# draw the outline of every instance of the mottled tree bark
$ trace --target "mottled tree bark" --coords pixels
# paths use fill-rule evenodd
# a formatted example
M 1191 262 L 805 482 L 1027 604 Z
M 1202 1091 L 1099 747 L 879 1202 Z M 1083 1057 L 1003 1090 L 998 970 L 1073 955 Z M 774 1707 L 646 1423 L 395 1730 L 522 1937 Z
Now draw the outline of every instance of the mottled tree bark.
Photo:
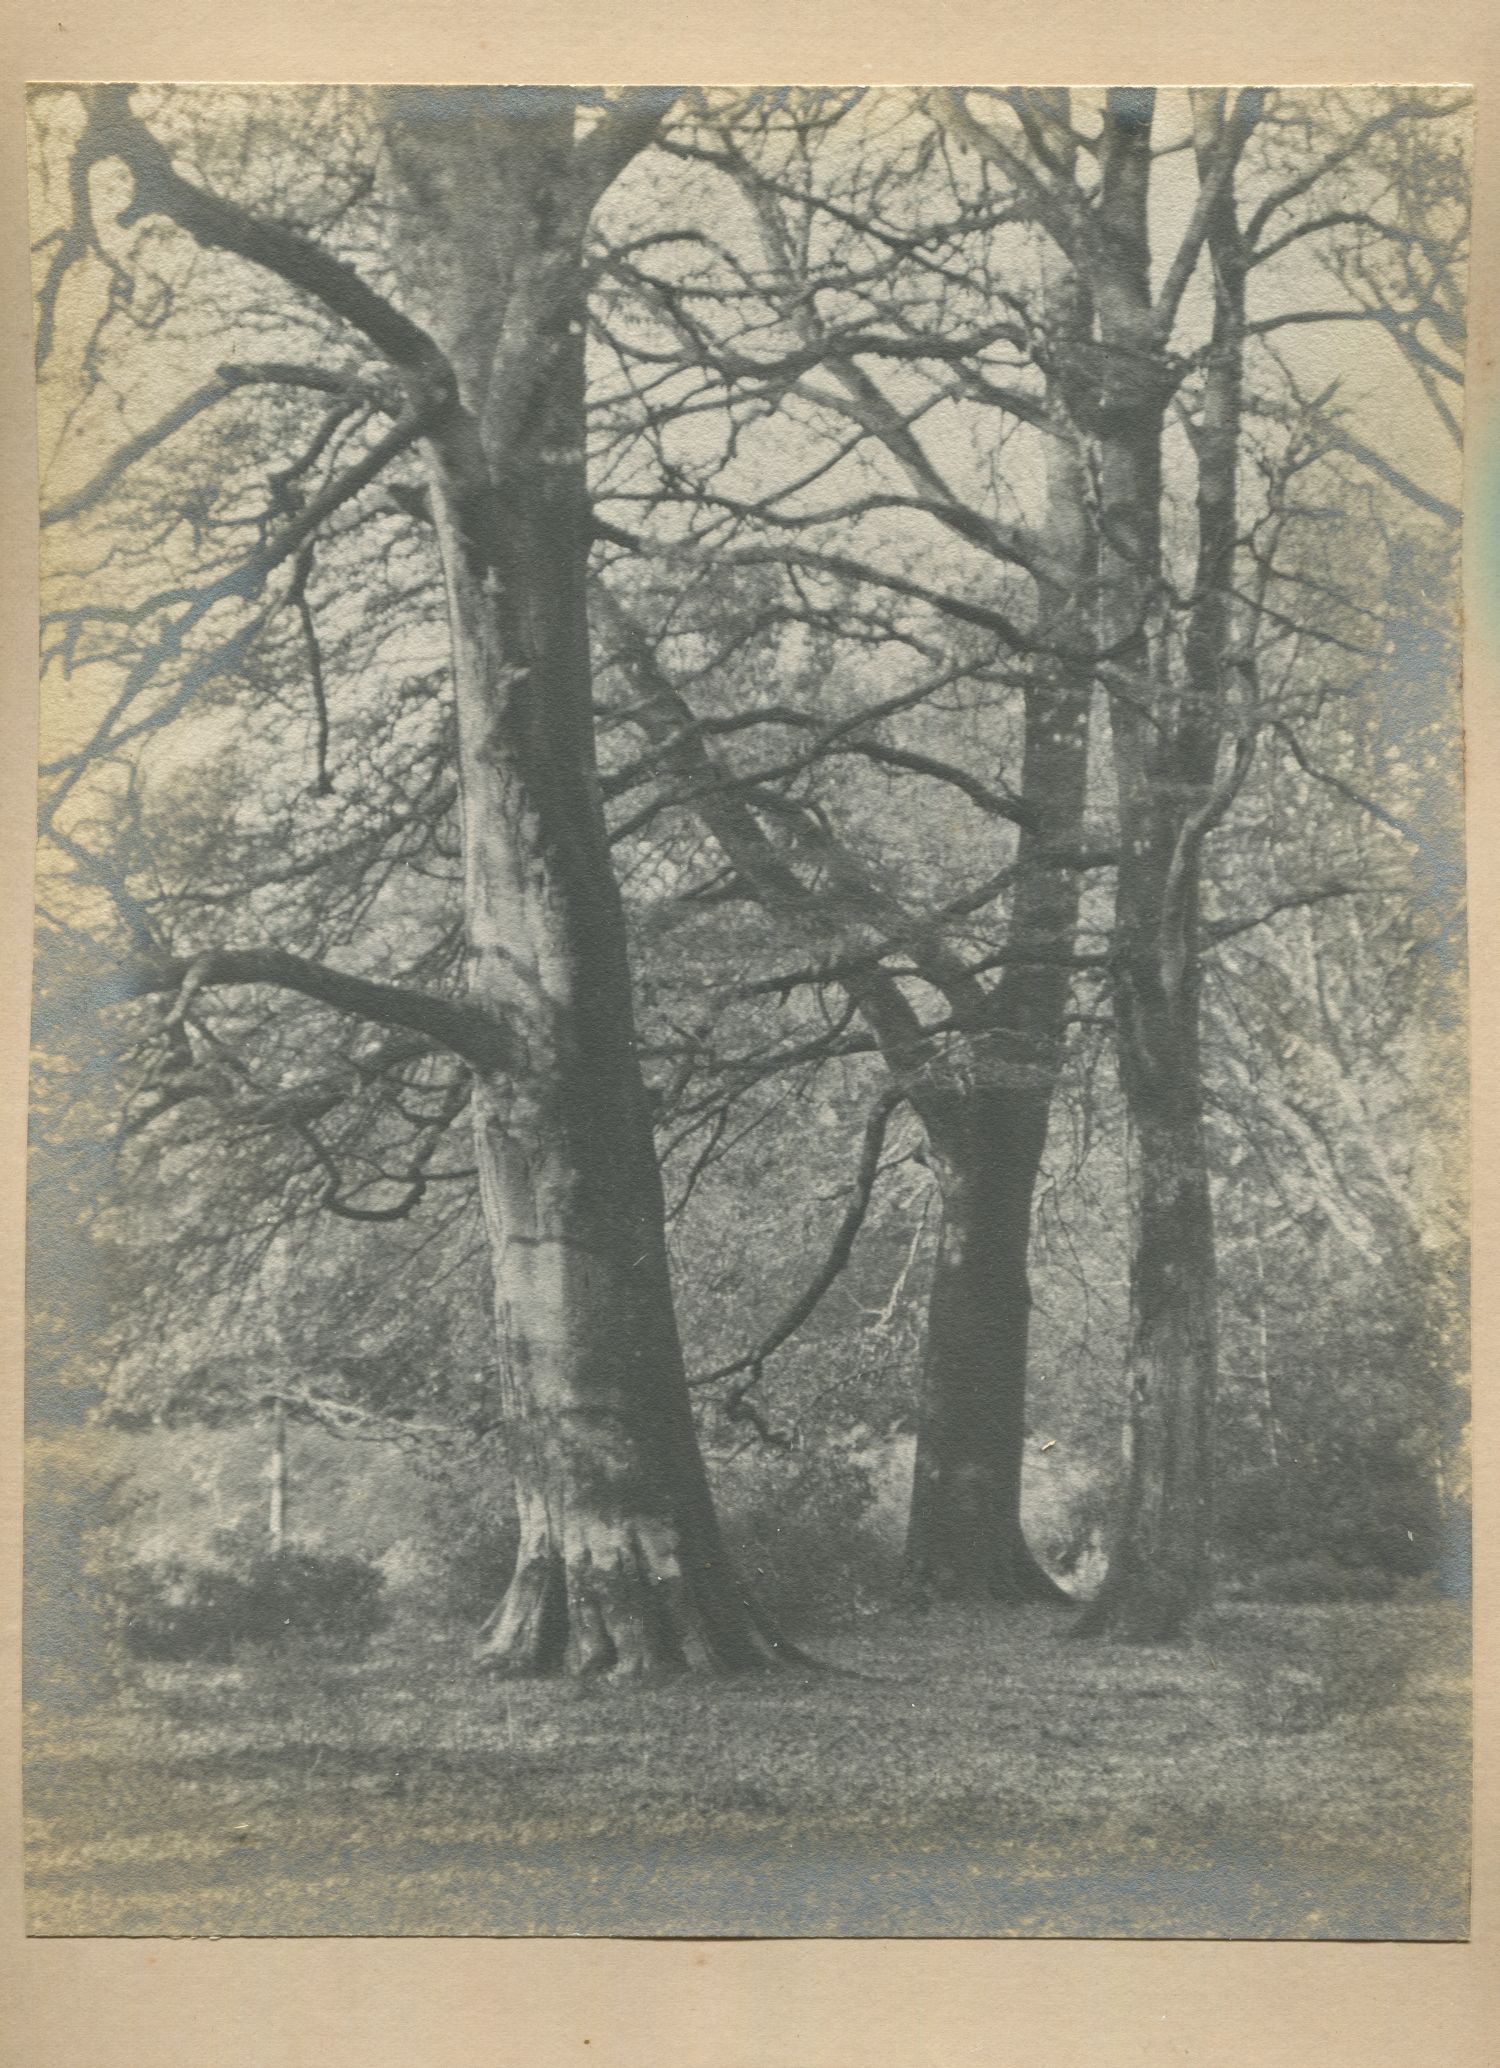
M 468 998 L 461 1004 L 343 974 L 276 950 L 208 955 L 184 970 L 148 962 L 131 988 L 234 982 L 276 983 L 443 1042 L 472 1065 L 476 1160 L 493 1261 L 506 1436 L 521 1522 L 514 1580 L 481 1636 L 481 1658 L 499 1670 L 634 1673 L 692 1665 L 743 1669 L 785 1652 L 741 1592 L 725 1560 L 694 1429 L 673 1308 L 651 1123 L 637 1058 L 622 909 L 608 853 L 594 754 L 586 584 L 589 526 L 584 458 L 584 238 L 594 204 L 657 127 L 671 94 L 628 91 L 579 138 L 572 95 L 549 90 L 391 89 L 377 96 L 382 140 L 398 183 L 389 250 L 402 308 L 318 244 L 187 179 L 132 109 L 128 86 L 90 88 L 79 166 L 117 155 L 135 180 L 129 215 L 166 214 L 203 245 L 231 251 L 317 301 L 382 354 L 403 388 L 407 413 L 328 507 L 377 474 L 385 459 L 421 437 L 445 582 L 457 724 Z M 246 594 L 290 553 L 320 514 L 317 505 L 235 582 Z
M 467 126 L 438 95 L 398 95 L 388 129 L 408 201 L 407 246 L 436 337 L 457 374 L 459 408 L 427 446 L 431 500 L 446 582 L 458 724 L 469 997 L 513 1031 L 518 1066 L 477 1075 L 472 1106 L 483 1209 L 492 1247 L 507 1457 L 517 1490 L 521 1542 L 515 1576 L 480 1639 L 481 1660 L 497 1670 L 636 1673 L 688 1664 L 741 1669 L 777 1652 L 726 1564 L 694 1431 L 669 1282 L 661 1188 L 638 1058 L 622 910 L 608 850 L 595 764 L 586 585 L 589 516 L 584 465 L 584 297 L 582 243 L 591 201 L 570 104 L 486 95 Z
M 136 181 L 131 214 L 165 213 L 202 244 L 229 250 L 316 299 L 382 353 L 402 383 L 408 414 L 356 477 L 373 478 L 384 455 L 421 436 L 445 581 L 458 744 L 468 998 L 461 1004 L 358 978 L 274 950 L 209 955 L 185 970 L 147 964 L 132 979 L 141 991 L 188 983 L 270 982 L 433 1037 L 470 1062 L 479 1188 L 493 1256 L 506 1437 L 522 1529 L 516 1575 L 481 1637 L 481 1658 L 499 1670 L 638 1673 L 692 1664 L 735 1669 L 773 1661 L 783 1649 L 742 1594 L 725 1560 L 692 1420 L 672 1302 L 652 1130 L 637 1059 L 623 917 L 607 846 L 594 757 L 586 582 L 589 526 L 584 461 L 584 233 L 597 198 L 651 135 L 669 96 L 629 92 L 578 141 L 571 96 L 547 91 L 396 89 L 381 95 L 382 136 L 402 191 L 389 251 L 402 279 L 402 309 L 314 242 L 187 180 L 131 109 L 128 87 L 91 89 L 81 162 L 117 154 Z M 263 556 L 260 580 L 291 547 Z

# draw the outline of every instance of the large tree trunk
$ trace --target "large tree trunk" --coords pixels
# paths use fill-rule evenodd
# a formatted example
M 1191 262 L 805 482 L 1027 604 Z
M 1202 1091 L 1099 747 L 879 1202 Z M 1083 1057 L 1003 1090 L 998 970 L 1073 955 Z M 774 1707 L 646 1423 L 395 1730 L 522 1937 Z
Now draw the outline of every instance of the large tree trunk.
M 477 1079 L 472 1106 L 483 1209 L 492 1249 L 508 1463 L 516 1483 L 521 1542 L 514 1579 L 480 1638 L 480 1658 L 496 1670 L 637 1673 L 689 1664 L 743 1669 L 777 1653 L 726 1564 L 693 1425 L 669 1282 L 661 1187 L 637 1054 L 622 908 L 612 870 L 595 767 L 586 584 L 589 525 L 584 463 L 584 293 L 581 252 L 588 212 L 569 104 L 485 95 L 471 135 L 442 98 L 398 102 L 396 153 L 411 204 L 413 262 L 426 285 L 434 330 L 456 370 L 464 417 L 428 441 L 431 498 L 446 580 L 459 739 L 469 993 L 515 1031 L 525 1067 Z
M 995 1091 L 970 1095 L 949 1125 L 929 1124 L 929 1141 L 943 1209 L 929 1308 L 918 1417 L 918 1438 L 905 1555 L 907 1577 L 917 1589 L 947 1598 L 1062 1602 L 1070 1599 L 1034 1558 L 1022 1531 L 1020 1513 L 1031 1297 L 1027 1267 L 1031 1199 L 1047 1127 L 1048 1098 Z

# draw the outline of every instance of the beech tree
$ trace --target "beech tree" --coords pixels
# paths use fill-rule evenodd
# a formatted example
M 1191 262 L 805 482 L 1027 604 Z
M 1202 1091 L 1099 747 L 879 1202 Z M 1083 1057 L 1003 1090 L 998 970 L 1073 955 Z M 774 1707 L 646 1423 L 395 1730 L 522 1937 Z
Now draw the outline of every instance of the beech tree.
M 1288 628 L 1278 584 L 1296 575 L 1246 537 L 1246 345 L 1288 325 L 1376 319 L 1427 376 L 1423 324 L 1452 327 L 1450 224 L 1431 237 L 1364 207 L 1316 208 L 1287 226 L 1284 215 L 1378 139 L 1452 116 L 1461 101 L 1393 95 L 1297 160 L 1291 176 L 1259 185 L 1252 204 L 1242 203 L 1244 154 L 1267 114 L 1262 91 L 1189 95 L 1194 189 L 1164 254 L 1157 252 L 1155 93 L 1123 88 L 1105 94 L 1088 148 L 1095 174 L 1086 186 L 1057 150 L 1058 118 L 1038 103 L 1014 110 L 1014 124 L 980 121 L 964 95 L 938 95 L 934 106 L 956 141 L 998 163 L 1030 191 L 1035 218 L 1091 283 L 1096 325 L 1087 341 L 1099 381 L 1081 425 L 1089 440 L 1100 515 L 1100 681 L 1108 696 L 1118 815 L 1115 913 L 1109 965 L 1119 1071 L 1133 1139 L 1129 1480 L 1107 1579 L 1078 1627 L 1146 1640 L 1174 1635 L 1208 1587 L 1217 1324 L 1216 1257 L 1205 1132 L 1201 1002 L 1206 844 L 1234 808 L 1267 728 L 1298 749 L 1295 730 L 1278 712 L 1267 661 Z M 1324 307 L 1294 301 L 1255 316 L 1247 296 L 1258 267 L 1350 225 L 1426 254 L 1404 298 Z M 1168 435 L 1175 409 L 1188 436 L 1192 545 L 1177 547 Z M 1207 338 L 1188 350 L 1177 343 L 1185 302 L 1199 273 L 1207 274 Z M 1381 471 L 1380 454 L 1360 440 L 1360 455 Z M 1273 536 L 1282 513 L 1273 494 L 1269 512 Z M 1308 624 L 1300 598 L 1292 626 Z
M 665 225 L 644 254 L 627 246 L 608 262 L 598 318 L 621 375 L 599 404 L 618 448 L 648 452 L 601 486 L 602 533 L 614 556 L 610 654 L 627 687 L 619 708 L 652 748 L 611 780 L 642 815 L 693 814 L 730 871 L 720 893 L 753 898 L 811 964 L 768 974 L 765 990 L 843 996 L 864 1034 L 831 1033 L 827 1055 L 873 1046 L 889 1075 L 870 1112 L 872 1134 L 900 1101 L 919 1117 L 941 1202 L 916 1412 L 917 1450 L 905 1563 L 919 1588 L 982 1600 L 1067 1600 L 1029 1550 L 1019 1521 L 1031 1296 L 1027 1270 L 1031 1207 L 1074 1006 L 1075 936 L 1083 874 L 1113 860 L 1086 826 L 1096 544 L 1080 440 L 1063 396 L 1080 375 L 1071 344 L 1089 297 L 1071 264 L 996 241 L 1022 213 L 1004 182 L 971 197 L 931 163 L 935 129 L 913 104 L 892 135 L 861 97 L 813 94 L 722 106 L 671 126 L 662 147 L 729 201 L 716 224 L 721 263 L 703 260 L 701 231 Z M 905 781 L 914 813 L 945 796 L 1011 840 L 1004 862 L 972 884 L 947 880 L 937 906 L 861 856 L 832 776 L 814 810 L 796 790 L 827 767 L 860 759 Z M 878 702 L 787 695 L 786 623 L 834 627 L 827 644 L 928 659 L 931 671 Z M 923 711 L 947 689 L 991 685 L 1014 710 L 968 761 L 948 759 L 922 731 Z M 924 419 L 957 394 L 975 420 L 986 488 L 974 486 L 928 448 Z M 717 1374 L 755 1377 L 832 1278 L 828 1263 L 763 1342 Z M 710 698 L 698 704 L 664 657 L 684 631 L 726 656 L 693 667 Z M 673 419 L 715 407 L 727 428 L 689 460 L 673 456 Z M 1040 482 L 1033 515 L 1018 523 L 1006 513 L 1006 461 Z M 754 689 L 758 656 L 784 685 L 773 699 Z M 1004 742 L 1017 750 L 1015 780 L 995 775 Z M 724 594 L 738 578 L 752 589 L 738 617 Z M 746 762 L 728 757 L 729 739 L 750 742 Z M 849 1238 L 841 1229 L 828 1260 L 836 1270 Z M 737 473 L 770 482 L 737 495 Z M 654 595 L 637 556 L 658 567 Z M 738 208 L 744 234 L 726 254 Z
M 1373 886 L 1260 826 L 1271 757 L 1321 810 L 1364 809 L 1354 784 L 1317 766 L 1324 708 L 1377 663 L 1383 610 L 1339 565 L 1327 503 L 1365 495 L 1446 528 L 1453 509 L 1358 405 L 1305 387 L 1286 341 L 1310 324 L 1370 326 L 1451 414 L 1463 176 L 1412 141 L 1459 105 L 1452 97 L 1192 96 L 1185 133 L 1161 137 L 1153 95 L 287 93 L 57 89 L 42 101 L 39 296 L 50 551 L 47 938 L 63 974 L 42 1007 L 120 1006 L 123 1138 L 160 1187 L 190 1139 L 233 1159 L 234 1271 L 317 1216 L 386 1223 L 479 1193 L 493 1271 L 505 1449 L 520 1489 L 522 1557 L 481 1649 L 506 1670 L 750 1663 L 781 1651 L 726 1569 L 697 1449 L 671 1299 L 653 1125 L 692 1102 L 709 1135 L 681 1196 L 730 1138 L 733 1102 L 769 1080 L 869 1057 L 849 1200 L 824 1256 L 765 1334 L 697 1378 L 764 1434 L 760 1379 L 849 1262 L 900 1106 L 916 1115 L 942 1207 L 927 1313 L 907 1565 L 921 1586 L 978 1598 L 1057 1598 L 1019 1527 L 1034 1201 L 1068 1054 L 1113 1031 L 1132 1140 L 1131 1489 L 1115 1564 L 1091 1625 L 1149 1638 L 1174 1630 L 1206 1584 L 1217 1306 L 1205 1102 L 1256 1112 L 1255 1063 L 1225 1033 L 1239 960 L 1227 956 L 1210 1043 L 1200 993 L 1216 950 Z M 628 958 L 646 971 L 666 915 L 751 911 L 758 931 L 725 923 L 724 964 L 680 1037 L 650 1027 L 645 1083 Z M 715 1013 L 754 1019 L 755 1054 L 717 1042 Z M 627 945 L 620 876 L 643 923 Z
M 929 1315 L 909 1553 L 913 1573 L 953 1592 L 1047 1594 L 1018 1527 L 1031 1201 L 1077 975 L 1107 977 L 1138 1141 L 1136 1392 L 1172 1421 L 1183 1484 L 1150 1497 L 1176 1520 L 1141 1558 L 1166 1600 L 1188 1602 L 1206 1570 L 1214 1306 L 1197 995 L 1202 948 L 1299 901 L 1356 894 L 1359 883 L 1242 881 L 1239 914 L 1222 922 L 1203 913 L 1204 845 L 1234 808 L 1265 727 L 1293 755 L 1311 698 L 1306 652 L 1359 646 L 1337 570 L 1292 569 L 1288 542 L 1318 492 L 1360 493 L 1321 470 L 1332 452 L 1447 522 L 1449 505 L 1393 463 L 1360 413 L 1304 397 L 1275 343 L 1308 325 L 1379 324 L 1430 390 L 1454 379 L 1462 146 L 1420 141 L 1458 102 L 1399 95 L 1300 106 L 1295 96 L 1192 101 L 1189 132 L 1164 144 L 1149 134 L 1155 100 L 1012 91 L 930 98 L 926 112 L 950 155 L 939 168 L 915 102 L 866 146 L 872 111 L 817 93 L 674 124 L 662 146 L 726 197 L 708 238 L 695 212 L 611 260 L 598 316 L 624 384 L 601 399 L 648 458 L 612 468 L 601 491 L 618 581 L 640 586 L 629 555 L 655 555 L 663 598 L 621 642 L 635 690 L 619 706 L 657 748 L 611 780 L 649 795 L 641 820 L 681 800 L 729 859 L 715 895 L 755 897 L 816 960 L 781 979 L 846 999 L 867 1033 L 830 1032 L 829 1055 L 872 1043 L 923 1123 L 945 1207 Z M 915 895 L 909 862 L 875 870 L 847 831 L 847 785 L 810 774 L 825 755 L 891 770 L 919 796 L 932 781 L 1020 835 L 1004 869 L 936 905 Z M 931 651 L 932 671 L 878 702 L 833 692 L 761 702 L 745 659 L 758 612 L 814 627 L 820 652 L 891 650 Z M 934 754 L 923 711 L 959 678 L 994 681 L 999 658 L 1024 716 L 1024 754 L 1014 786 L 993 775 L 1004 722 L 995 717 L 971 758 Z M 1110 706 L 1120 824 L 1085 839 L 1088 709 L 1097 691 Z M 1108 867 L 1123 854 L 1110 954 L 1078 951 L 1079 869 Z M 737 569 L 767 574 L 738 628 L 721 622 Z M 1155 1346 L 1161 1272 L 1183 1297 Z M 674 636 L 692 632 L 683 656 L 694 690 L 663 670 Z M 1151 238 L 1180 209 L 1156 283 Z M 788 675 L 775 631 L 760 642 L 766 672 Z M 1244 308 L 1251 274 L 1273 289 L 1253 321 Z M 995 457 L 981 487 L 965 463 L 970 445 Z M 1025 512 L 1023 483 L 1041 467 L 1047 492 Z M 1246 339 L 1261 354 L 1246 416 Z M 1142 1634 L 1181 1611 L 1142 1607 Z M 1186 150 L 1191 172 L 1156 165 Z
M 319 469 L 342 415 L 288 457 L 280 501 L 254 520 L 260 542 L 217 575 L 70 622 L 94 666 L 112 661 L 117 685 L 89 738 L 51 765 L 43 820 L 85 877 L 112 894 L 135 938 L 100 998 L 165 997 L 178 1039 L 193 1001 L 221 986 L 274 986 L 447 1052 L 466 1066 L 479 1185 L 491 1241 L 507 1438 L 523 1527 L 516 1575 L 481 1638 L 480 1657 L 498 1670 L 635 1672 L 684 1664 L 737 1668 L 775 1659 L 778 1646 L 727 1569 L 693 1429 L 668 1281 L 660 1184 L 634 1038 L 630 975 L 595 772 L 585 579 L 591 527 L 584 471 L 585 234 L 600 197 L 654 134 L 672 95 L 648 90 L 603 98 L 505 90 L 370 93 L 343 112 L 365 130 L 365 164 L 344 200 L 378 199 L 349 240 L 378 226 L 382 241 L 361 267 L 345 256 L 337 211 L 312 236 L 246 191 L 234 195 L 195 173 L 194 156 L 212 156 L 222 104 L 173 93 L 165 116 L 189 119 L 174 151 L 138 111 L 129 87 L 88 88 L 67 175 L 72 215 L 54 234 L 41 294 L 40 348 L 51 350 L 71 270 L 104 260 L 121 301 L 131 301 L 132 225 L 162 226 L 285 291 L 288 333 L 310 308 L 337 360 L 222 376 L 140 433 L 53 515 L 90 507 L 135 462 L 207 407 L 262 381 L 331 395 L 345 416 L 370 380 L 386 427 L 342 470 Z M 258 622 L 244 606 L 307 604 L 306 547 L 404 454 L 417 455 L 442 569 L 462 873 L 462 995 L 361 976 L 274 944 L 221 943 L 184 956 L 160 941 L 113 864 L 91 848 L 75 807 L 83 780 L 250 655 Z M 112 234 L 95 219 L 102 179 L 124 174 Z M 110 622 L 155 628 L 133 651 L 96 636 Z M 265 142 L 252 116 L 237 139 L 246 158 Z M 214 614 L 240 620 L 226 639 L 206 644 Z

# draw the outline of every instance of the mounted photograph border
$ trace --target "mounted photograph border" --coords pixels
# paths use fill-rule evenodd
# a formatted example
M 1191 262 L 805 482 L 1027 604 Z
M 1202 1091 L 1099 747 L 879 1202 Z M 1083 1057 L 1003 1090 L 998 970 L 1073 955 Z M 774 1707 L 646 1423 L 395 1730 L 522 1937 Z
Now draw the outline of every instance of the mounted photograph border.
M 1317 14 L 1280 0 L 1256 7 L 1131 5 L 1105 19 L 1085 0 L 1037 13 L 940 6 L 918 17 L 888 1 L 813 15 L 777 0 L 746 19 L 666 5 L 627 19 L 602 6 L 492 10 L 455 0 L 407 15 L 386 0 L 307 8 L 261 4 L 221 16 L 148 0 L 127 11 L 13 9 L 1 134 L 6 278 L 0 574 L 5 601 L 0 823 L 6 939 L 0 1101 L 4 1194 L 5 1445 L 0 1520 L 7 1747 L 15 1747 L 19 1613 L 21 1224 L 35 719 L 35 508 L 21 94 L 27 78 L 559 82 L 748 81 L 1232 83 L 1464 82 L 1479 90 L 1466 481 L 1466 716 L 1474 1074 L 1473 1167 L 1478 1782 L 1472 1939 L 1466 1946 L 1044 1942 L 26 1941 L 22 1938 L 17 1759 L 7 1756 L 1 1797 L 7 1837 L 0 1924 L 0 1999 L 9 2005 L 8 2059 L 161 2068 L 232 2056 L 250 2064 L 527 2062 L 668 2063 L 673 2068 L 842 2068 L 845 2062 L 1025 2061 L 1037 2068 L 1145 2062 L 1479 2064 L 1497 2012 L 1493 1604 L 1497 1558 L 1486 1512 L 1498 1447 L 1484 1383 L 1500 1339 L 1496 1259 L 1500 1204 L 1500 1101 L 1493 1070 L 1500 969 L 1485 943 L 1500 906 L 1500 109 L 1500 58 L 1480 4 L 1404 9 L 1384 0 L 1338 0 Z

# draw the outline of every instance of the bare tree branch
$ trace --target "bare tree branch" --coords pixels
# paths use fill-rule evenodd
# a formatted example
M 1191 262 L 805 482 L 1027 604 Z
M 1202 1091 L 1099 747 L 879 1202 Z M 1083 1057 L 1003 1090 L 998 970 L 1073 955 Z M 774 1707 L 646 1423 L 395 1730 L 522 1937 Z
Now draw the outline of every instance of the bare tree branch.
M 139 953 L 116 965 L 108 975 L 76 987 L 68 1000 L 69 1016 L 148 996 L 180 992 L 190 983 L 194 992 L 212 988 L 262 985 L 288 990 L 365 1020 L 418 1033 L 485 1073 L 508 1070 L 517 1060 L 510 1032 L 479 1007 L 400 986 L 359 977 L 277 948 L 215 950 L 195 957 L 148 957 Z
M 847 1265 L 873 1194 L 890 1117 L 907 1096 L 904 1085 L 893 1080 L 878 1092 L 865 1123 L 853 1186 L 853 1193 L 826 1256 L 809 1283 L 752 1350 L 690 1382 L 696 1387 L 711 1385 L 748 1371 L 757 1375 L 762 1364 L 800 1328 Z

